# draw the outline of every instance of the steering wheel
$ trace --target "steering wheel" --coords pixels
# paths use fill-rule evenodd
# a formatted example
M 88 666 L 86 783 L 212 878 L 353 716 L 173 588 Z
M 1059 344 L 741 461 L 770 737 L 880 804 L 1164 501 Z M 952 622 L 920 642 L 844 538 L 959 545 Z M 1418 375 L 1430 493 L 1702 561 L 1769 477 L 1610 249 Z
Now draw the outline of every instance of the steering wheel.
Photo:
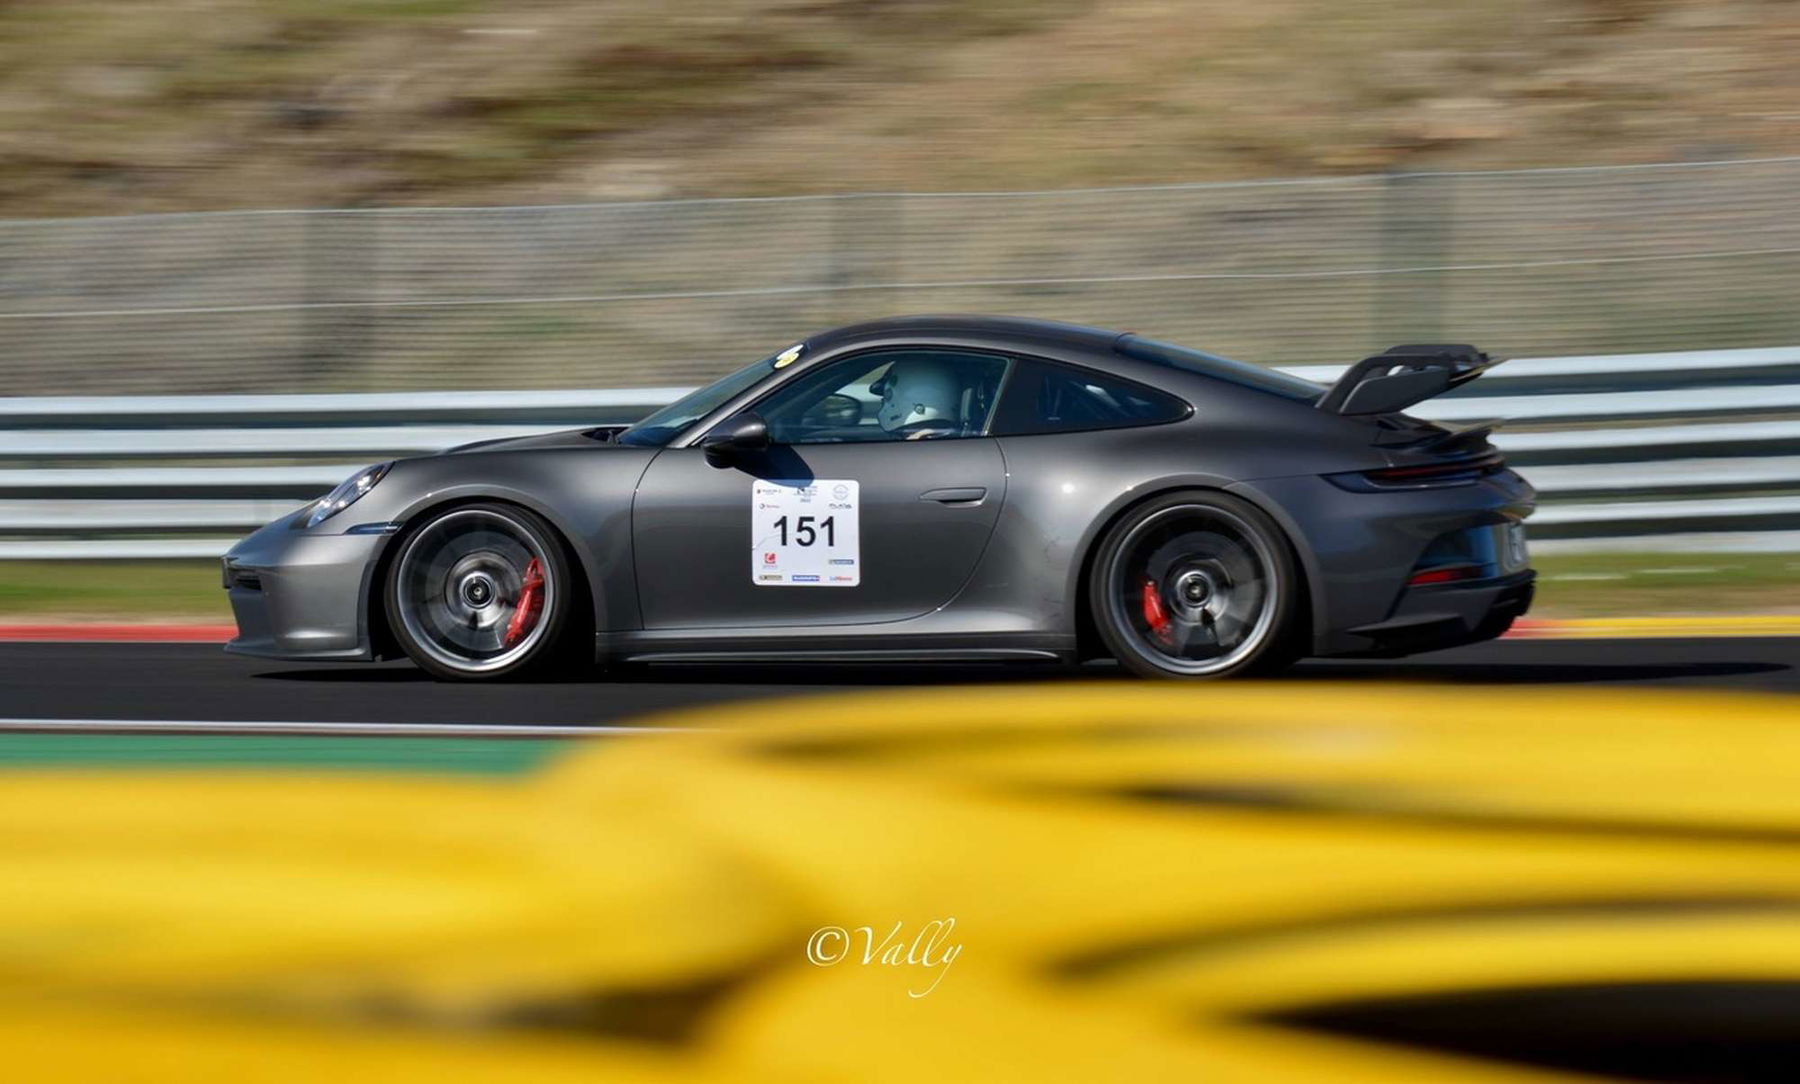
M 847 394 L 834 393 L 824 397 L 807 408 L 800 419 L 801 425 L 809 429 L 831 429 L 857 426 L 862 421 L 863 405 L 859 400 Z
M 900 439 L 909 440 L 921 440 L 956 435 L 960 430 L 960 426 L 947 419 L 928 419 L 899 427 L 895 432 L 903 435 Z

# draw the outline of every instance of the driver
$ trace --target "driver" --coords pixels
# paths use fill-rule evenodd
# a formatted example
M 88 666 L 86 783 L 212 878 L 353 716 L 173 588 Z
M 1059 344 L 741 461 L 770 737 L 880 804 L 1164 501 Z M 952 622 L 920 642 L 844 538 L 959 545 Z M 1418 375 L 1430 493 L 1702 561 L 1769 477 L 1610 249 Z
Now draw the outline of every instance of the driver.
M 948 365 L 930 360 L 901 360 L 894 362 L 877 386 L 883 397 L 876 416 L 881 428 L 904 439 L 917 439 L 947 434 L 959 428 L 961 391 L 960 383 Z

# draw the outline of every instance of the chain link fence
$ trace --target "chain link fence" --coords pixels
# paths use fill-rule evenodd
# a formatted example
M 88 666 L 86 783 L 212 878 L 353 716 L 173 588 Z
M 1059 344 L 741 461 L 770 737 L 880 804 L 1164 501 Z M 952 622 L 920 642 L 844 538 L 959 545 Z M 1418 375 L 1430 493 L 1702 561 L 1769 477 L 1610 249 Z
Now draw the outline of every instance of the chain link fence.
M 901 312 L 976 311 L 1048 317 L 1130 329 L 1268 363 L 1344 362 L 1394 342 L 1451 339 L 1510 355 L 1559 355 L 1752 346 L 1800 340 L 1800 158 L 1656 166 L 1426 174 L 1037 192 L 890 194 L 517 207 L 282 211 L 0 222 L 0 395 L 278 392 L 639 386 L 693 383 L 827 326 Z

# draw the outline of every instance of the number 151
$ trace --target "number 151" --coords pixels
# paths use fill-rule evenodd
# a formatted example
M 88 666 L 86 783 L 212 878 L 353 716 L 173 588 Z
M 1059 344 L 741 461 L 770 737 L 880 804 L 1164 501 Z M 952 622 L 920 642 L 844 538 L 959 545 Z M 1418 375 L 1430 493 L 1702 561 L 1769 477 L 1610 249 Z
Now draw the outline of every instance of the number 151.
M 808 515 L 798 517 L 793 526 L 793 543 L 802 547 L 810 547 L 818 541 L 819 534 L 823 531 L 826 546 L 835 546 L 835 517 L 827 516 L 821 520 L 816 517 Z M 785 547 L 789 545 L 789 517 L 785 515 L 777 520 L 774 525 L 778 532 L 781 546 Z

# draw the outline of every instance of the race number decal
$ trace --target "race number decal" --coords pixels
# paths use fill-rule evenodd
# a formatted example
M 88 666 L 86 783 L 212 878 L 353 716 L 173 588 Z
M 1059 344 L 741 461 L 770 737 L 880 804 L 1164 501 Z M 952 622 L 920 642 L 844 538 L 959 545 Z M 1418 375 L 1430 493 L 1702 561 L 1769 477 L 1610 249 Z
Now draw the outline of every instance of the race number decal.
M 859 485 L 856 480 L 768 481 L 753 481 L 752 506 L 752 582 L 759 586 L 803 586 L 850 587 L 860 584 Z

